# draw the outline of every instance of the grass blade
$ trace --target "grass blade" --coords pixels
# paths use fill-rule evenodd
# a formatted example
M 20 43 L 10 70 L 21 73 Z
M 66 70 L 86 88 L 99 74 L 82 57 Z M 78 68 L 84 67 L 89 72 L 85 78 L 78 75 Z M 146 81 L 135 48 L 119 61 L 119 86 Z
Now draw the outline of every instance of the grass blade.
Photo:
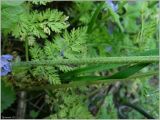
M 101 2 L 95 11 L 91 19 L 91 20 L 88 25 L 87 33 L 91 33 L 92 31 L 93 26 L 100 12 L 100 11 L 103 6 L 105 2 Z

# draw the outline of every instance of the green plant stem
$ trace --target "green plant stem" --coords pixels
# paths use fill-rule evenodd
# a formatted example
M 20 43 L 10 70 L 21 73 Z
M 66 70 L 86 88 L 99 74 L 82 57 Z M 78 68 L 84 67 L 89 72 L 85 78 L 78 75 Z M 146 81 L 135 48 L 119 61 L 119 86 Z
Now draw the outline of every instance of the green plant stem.
M 68 83 L 70 84 L 64 84 L 54 85 L 38 86 L 32 86 L 28 88 L 22 88 L 18 90 L 22 90 L 35 91 L 42 91 L 48 89 L 46 90 L 52 89 L 50 90 L 59 89 L 65 89 L 70 87 L 72 88 L 86 85 L 97 84 L 107 83 L 109 84 L 119 81 L 128 81 L 135 80 L 135 78 L 142 78 L 155 75 L 158 75 L 158 71 L 152 71 L 150 72 L 137 74 L 130 77 L 126 79 L 108 79 L 104 80 L 88 81 L 80 81 L 79 83 L 79 81 Z
M 125 103 L 121 103 L 124 105 L 130 107 L 134 109 L 146 117 L 146 118 L 151 119 L 156 119 L 145 111 L 145 110 L 138 106 L 134 104 L 132 104 L 128 102 L 123 102 Z
M 152 72 L 142 73 L 137 73 L 127 78 L 128 79 L 132 79 L 144 77 L 146 76 L 146 77 L 154 75 L 158 75 L 158 71 L 150 71 Z
M 95 58 L 88 58 L 72 59 L 60 59 L 50 60 L 34 61 L 23 62 L 15 63 L 11 64 L 14 66 L 35 66 L 42 65 L 46 66 L 49 65 L 47 66 L 56 65 L 70 65 L 75 64 L 73 65 L 89 64 L 100 64 L 117 63 L 129 63 L 127 64 L 132 63 L 147 63 L 158 62 L 159 60 L 159 56 L 133 56 L 131 57 L 107 57 L 99 58 L 101 57 Z M 26 57 L 28 61 L 28 52 L 26 51 Z M 27 51 L 28 47 L 26 47 L 26 49 Z
M 144 48 L 141 46 L 145 46 L 143 44 L 143 37 L 144 25 L 144 20 L 143 13 L 144 15 L 143 11 L 144 11 L 142 7 L 142 11 L 141 9 L 142 12 L 141 17 L 141 23 L 142 21 L 141 26 L 140 39 L 141 42 L 140 43 L 141 48 Z

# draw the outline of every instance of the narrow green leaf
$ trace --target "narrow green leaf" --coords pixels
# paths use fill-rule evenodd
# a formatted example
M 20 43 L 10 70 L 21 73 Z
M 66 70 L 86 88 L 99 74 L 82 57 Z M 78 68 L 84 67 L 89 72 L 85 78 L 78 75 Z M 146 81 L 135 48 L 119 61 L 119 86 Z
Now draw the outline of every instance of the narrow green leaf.
M 68 76 L 72 75 L 76 75 L 86 73 L 88 73 L 95 72 L 100 71 L 98 72 L 111 69 L 116 68 L 120 66 L 122 66 L 122 64 L 95 64 L 97 65 L 92 65 L 81 68 L 75 69 L 77 70 L 70 71 L 66 73 L 65 72 L 62 76 L 64 77 L 70 75 Z
M 119 19 L 119 15 L 116 13 L 109 7 L 110 14 L 112 15 L 115 21 L 119 27 L 122 32 L 124 31 L 124 29 L 122 25 L 121 24 L 120 20 Z
M 143 64 L 137 64 L 129 67 L 121 71 L 116 73 L 113 75 L 109 77 L 106 78 L 110 79 L 123 79 L 128 77 L 134 74 L 143 68 L 150 64 L 151 63 L 145 63 Z
M 138 78 L 142 78 L 155 75 L 158 75 L 159 72 L 157 71 L 153 71 L 149 72 L 136 74 L 126 79 L 114 79 L 96 80 L 84 81 L 86 80 L 80 81 L 73 81 L 68 84 L 69 83 L 65 84 L 52 85 L 48 85 L 44 86 L 44 85 L 39 86 L 35 86 L 26 88 L 17 89 L 18 91 L 21 90 L 19 91 L 23 90 L 32 91 L 37 91 L 50 90 L 61 89 L 66 90 L 66 88 L 74 88 L 76 87 L 96 84 L 101 84 L 106 83 L 110 84 L 120 80 L 122 81 L 126 81 L 131 80 L 131 81 L 138 77 Z
M 148 63 L 142 64 L 141 62 L 141 64 L 137 64 L 126 68 L 122 70 L 121 71 L 114 74 L 108 77 L 96 76 L 85 76 L 75 77 L 71 79 L 74 81 L 79 81 L 83 80 L 87 81 L 94 80 L 105 80 L 110 79 L 108 80 L 115 79 L 123 79 L 127 78 L 132 75 L 139 71 L 140 70 L 150 64 Z
M 100 4 L 95 11 L 91 19 L 91 20 L 88 25 L 87 33 L 90 33 L 92 30 L 94 24 L 99 14 L 101 9 L 103 6 L 105 2 L 101 2 Z
M 75 76 L 79 74 L 94 72 L 108 70 L 122 66 L 125 67 L 127 67 L 125 66 L 127 65 L 123 66 L 123 64 L 101 64 L 97 65 L 97 64 L 95 65 L 91 65 L 83 68 L 79 68 L 75 70 L 67 72 L 68 73 L 63 73 L 62 76 L 62 78 L 73 80 L 73 76 Z M 137 56 L 141 55 L 146 56 L 150 56 L 159 55 L 159 50 L 157 49 L 150 49 L 152 50 L 145 51 L 141 53 L 137 54 Z M 82 79 L 94 79 L 98 80 L 103 78 L 104 77 L 90 76 L 80 76 L 82 77 L 78 77 L 77 80 Z M 136 65 L 134 69 L 134 67 L 130 68 L 129 69 L 129 70 L 132 69 L 136 70 L 136 67 L 138 70 L 138 65 Z M 111 77 L 118 76 L 118 74 L 122 74 L 120 75 L 123 76 L 122 73 L 123 72 L 117 73 L 113 76 Z M 139 67 L 141 68 L 143 65 L 143 64 L 139 64 L 141 65 Z M 144 67 L 147 65 L 145 64 L 144 63 Z M 126 70 L 127 72 L 129 71 L 127 70 Z

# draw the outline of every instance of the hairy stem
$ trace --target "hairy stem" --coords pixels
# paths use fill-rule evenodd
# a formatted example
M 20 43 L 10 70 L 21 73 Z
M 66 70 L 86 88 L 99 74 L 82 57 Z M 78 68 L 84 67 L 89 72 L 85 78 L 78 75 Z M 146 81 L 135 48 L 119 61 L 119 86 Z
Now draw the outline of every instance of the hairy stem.
M 47 66 L 56 65 L 69 65 L 76 64 L 74 65 L 89 64 L 99 64 L 116 63 L 144 63 L 159 62 L 159 56 L 133 56 L 131 57 L 111 57 L 95 58 L 88 58 L 72 59 L 60 59 L 50 60 L 34 61 L 23 62 L 15 63 L 11 64 L 14 66 L 31 66 L 46 65 L 44 66 L 49 65 Z M 27 60 L 28 58 L 27 54 L 26 56 Z

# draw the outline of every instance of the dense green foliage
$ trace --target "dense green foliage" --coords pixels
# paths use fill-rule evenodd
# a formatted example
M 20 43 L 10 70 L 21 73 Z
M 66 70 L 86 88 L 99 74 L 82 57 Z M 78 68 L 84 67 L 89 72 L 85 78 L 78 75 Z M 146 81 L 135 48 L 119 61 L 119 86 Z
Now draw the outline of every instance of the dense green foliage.
M 12 66 L 12 73 L 2 77 L 2 105 L 1 110 L 2 116 L 6 116 L 6 113 L 16 106 L 17 100 L 22 99 L 14 95 L 23 89 L 28 95 L 23 102 L 27 102 L 28 107 L 26 111 L 25 118 L 47 118 L 51 119 L 74 118 L 95 118 L 102 119 L 135 118 L 159 118 L 159 113 L 158 106 L 159 102 L 158 93 L 158 78 L 157 74 L 158 68 L 157 62 L 152 61 L 158 61 L 158 21 L 158 2 L 154 1 L 108 1 L 77 1 L 67 2 L 48 0 L 35 0 L 31 1 L 23 0 L 18 0 L 12 1 L 2 0 L 2 48 L 2 54 L 10 54 L 14 57 L 12 65 L 27 61 L 29 63 L 34 62 L 41 63 L 41 60 L 48 65 L 22 66 Z M 42 104 L 42 109 L 38 102 L 40 98 L 36 98 L 34 90 L 38 90 L 39 93 L 44 92 Z M 142 56 L 147 61 L 133 60 L 137 56 Z M 50 64 L 46 61 L 60 61 L 62 64 Z M 103 64 L 106 59 L 110 60 L 107 64 Z M 114 62 L 118 57 L 120 62 Z M 87 61 L 86 64 L 79 64 L 84 61 Z M 135 105 L 138 110 L 130 106 Z M 81 62 L 71 62 L 76 60 Z M 98 64 L 88 64 L 93 62 Z M 68 63 L 62 60 L 68 60 Z M 18 114 L 16 110 L 14 115 Z M 128 59 L 123 60 L 127 56 Z M 28 106 L 32 103 L 32 107 Z M 5 86 L 10 85 L 11 87 Z

